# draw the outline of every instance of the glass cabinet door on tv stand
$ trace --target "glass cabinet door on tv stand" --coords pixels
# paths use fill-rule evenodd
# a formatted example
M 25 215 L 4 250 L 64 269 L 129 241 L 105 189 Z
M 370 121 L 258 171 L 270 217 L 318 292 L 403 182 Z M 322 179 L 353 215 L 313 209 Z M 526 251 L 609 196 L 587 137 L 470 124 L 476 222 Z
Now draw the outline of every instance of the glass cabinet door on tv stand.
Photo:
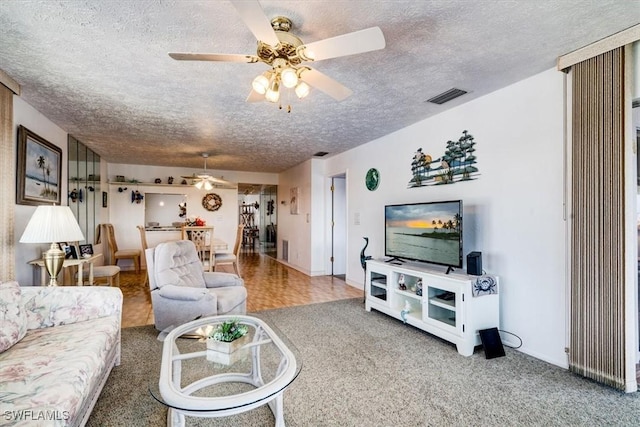
M 499 327 L 499 294 L 486 295 L 481 297 L 472 297 L 472 287 L 478 277 L 454 272 L 447 274 L 444 269 L 431 268 L 421 263 L 407 263 L 396 265 L 377 260 L 369 260 L 367 264 L 365 307 L 367 311 L 374 309 L 455 344 L 459 353 L 465 356 L 473 355 L 474 347 L 481 344 L 478 331 L 493 327 Z

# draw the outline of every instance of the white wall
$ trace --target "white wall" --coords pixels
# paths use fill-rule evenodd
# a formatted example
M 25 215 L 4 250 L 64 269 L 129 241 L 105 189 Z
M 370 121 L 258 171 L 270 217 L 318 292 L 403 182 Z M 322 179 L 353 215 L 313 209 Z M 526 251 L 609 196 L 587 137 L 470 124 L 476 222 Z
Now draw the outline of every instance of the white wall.
M 366 254 L 381 258 L 384 253 L 384 208 L 385 204 L 462 199 L 464 206 L 464 255 L 472 251 L 482 251 L 484 270 L 500 276 L 501 310 L 501 328 L 522 338 L 522 351 L 560 366 L 568 366 L 565 352 L 566 316 L 565 261 L 566 245 L 563 212 L 563 131 L 563 74 L 552 69 L 379 139 L 326 160 L 324 176 L 330 176 L 347 171 L 348 216 L 347 281 L 362 288 L 363 276 L 358 257 L 366 235 L 371 240 Z M 475 137 L 480 176 L 475 181 L 407 189 L 411 175 L 410 164 L 415 151 L 419 148 L 436 158 L 442 154 L 447 140 L 457 140 L 466 129 Z M 372 166 L 380 171 L 381 181 L 378 190 L 371 192 L 366 189 L 364 181 L 366 171 Z M 283 228 L 289 218 L 283 218 L 279 225 Z
M 207 226 L 214 226 L 215 237 L 224 240 L 232 250 L 239 218 L 238 203 L 238 189 L 229 189 L 199 190 L 194 187 L 178 185 L 182 180 L 181 175 L 189 176 L 202 170 L 181 168 L 118 164 L 109 163 L 108 168 L 108 178 L 112 183 L 107 186 L 109 194 L 109 221 L 113 224 L 119 249 L 136 249 L 141 247 L 140 235 L 136 227 L 145 224 L 145 203 L 131 203 L 131 191 L 138 191 L 143 194 L 148 193 L 180 194 L 184 196 L 187 202 L 187 216 L 192 217 L 197 216 L 206 221 Z M 208 170 L 210 174 L 217 177 L 224 176 L 225 180 L 236 182 L 278 185 L 278 174 L 264 173 Z M 213 213 L 202 206 L 202 199 L 209 191 L 218 194 L 222 200 L 222 207 Z M 175 233 L 149 231 L 146 236 L 150 247 L 163 240 L 157 236 L 161 234 L 172 241 L 180 237 Z M 141 184 L 123 183 L 114 183 L 116 175 L 124 175 L 126 180 L 136 179 Z M 158 177 L 166 184 L 169 176 L 174 176 L 174 185 L 149 185 Z M 125 269 L 133 269 L 132 263 L 128 260 L 123 260 L 118 263 Z M 128 189 L 122 192 L 117 191 L 120 187 Z
M 311 201 L 312 159 L 280 174 L 279 179 L 277 208 L 278 212 L 278 222 L 277 247 L 278 259 L 286 258 L 282 252 L 282 241 L 287 239 L 289 249 L 288 260 L 287 264 L 307 274 L 312 275 L 311 259 L 311 226 L 310 222 L 311 212 Z M 290 214 L 290 190 L 295 187 L 299 188 L 299 197 L 298 202 L 300 214 Z
M 60 188 L 62 205 L 67 205 L 67 158 L 68 152 L 67 133 L 36 110 L 19 97 L 13 96 L 13 108 L 14 128 L 13 141 L 17 157 L 17 127 L 21 125 L 62 149 L 61 170 L 62 174 Z M 26 244 L 18 242 L 37 206 L 15 205 L 15 221 L 14 234 L 16 265 L 16 280 L 22 285 L 39 285 L 39 275 L 34 283 L 33 267 L 26 264 L 30 260 L 41 258 L 42 252 L 48 249 L 50 245 Z

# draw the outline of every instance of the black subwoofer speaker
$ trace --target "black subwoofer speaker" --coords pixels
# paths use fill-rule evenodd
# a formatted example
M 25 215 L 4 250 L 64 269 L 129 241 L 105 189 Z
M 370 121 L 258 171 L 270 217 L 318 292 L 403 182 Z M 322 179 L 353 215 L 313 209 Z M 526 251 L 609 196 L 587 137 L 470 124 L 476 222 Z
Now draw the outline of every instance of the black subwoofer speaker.
M 478 276 L 482 275 L 482 263 L 481 252 L 473 251 L 475 252 L 470 252 L 467 256 L 467 275 L 473 275 Z
M 482 330 L 478 330 L 485 353 L 486 358 L 489 359 L 505 356 L 505 352 L 499 333 L 498 329 L 496 327 Z

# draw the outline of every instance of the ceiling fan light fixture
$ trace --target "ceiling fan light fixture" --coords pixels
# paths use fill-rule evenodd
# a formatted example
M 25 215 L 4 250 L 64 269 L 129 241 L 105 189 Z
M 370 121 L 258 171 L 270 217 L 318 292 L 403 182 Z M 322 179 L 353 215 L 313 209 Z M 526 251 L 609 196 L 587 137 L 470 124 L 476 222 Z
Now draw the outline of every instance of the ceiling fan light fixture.
M 293 68 L 288 67 L 281 71 L 280 75 L 282 83 L 285 87 L 290 88 L 295 87 L 298 83 L 298 78 L 297 71 Z
M 202 189 L 204 182 L 204 180 L 199 180 L 201 181 L 196 182 L 194 186 L 199 190 Z
M 266 72 L 261 75 L 257 76 L 253 81 L 252 84 L 253 90 L 262 95 L 264 95 L 267 91 L 269 87 L 269 72 Z
M 280 97 L 279 88 L 279 84 L 277 80 L 278 79 L 274 79 L 271 84 L 269 88 L 266 92 L 265 97 L 268 101 L 274 103 L 278 102 Z
M 213 185 L 208 181 L 210 180 L 205 180 L 203 186 L 206 191 L 209 191 L 213 189 Z
M 299 82 L 297 86 L 295 88 L 295 92 L 299 99 L 303 99 L 304 98 L 308 95 L 310 91 L 310 87 L 305 83 L 303 82 Z

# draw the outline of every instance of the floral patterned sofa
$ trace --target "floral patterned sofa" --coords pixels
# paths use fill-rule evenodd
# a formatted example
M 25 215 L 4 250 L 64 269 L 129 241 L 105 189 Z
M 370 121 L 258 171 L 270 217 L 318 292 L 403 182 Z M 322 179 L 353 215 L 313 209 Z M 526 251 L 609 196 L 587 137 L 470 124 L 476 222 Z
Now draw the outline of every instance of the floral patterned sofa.
M 0 285 L 0 425 L 19 426 L 81 426 L 85 424 L 112 368 L 120 363 L 120 334 L 122 303 L 121 289 L 100 286 L 88 287 L 21 287 L 15 282 L 5 282 Z

